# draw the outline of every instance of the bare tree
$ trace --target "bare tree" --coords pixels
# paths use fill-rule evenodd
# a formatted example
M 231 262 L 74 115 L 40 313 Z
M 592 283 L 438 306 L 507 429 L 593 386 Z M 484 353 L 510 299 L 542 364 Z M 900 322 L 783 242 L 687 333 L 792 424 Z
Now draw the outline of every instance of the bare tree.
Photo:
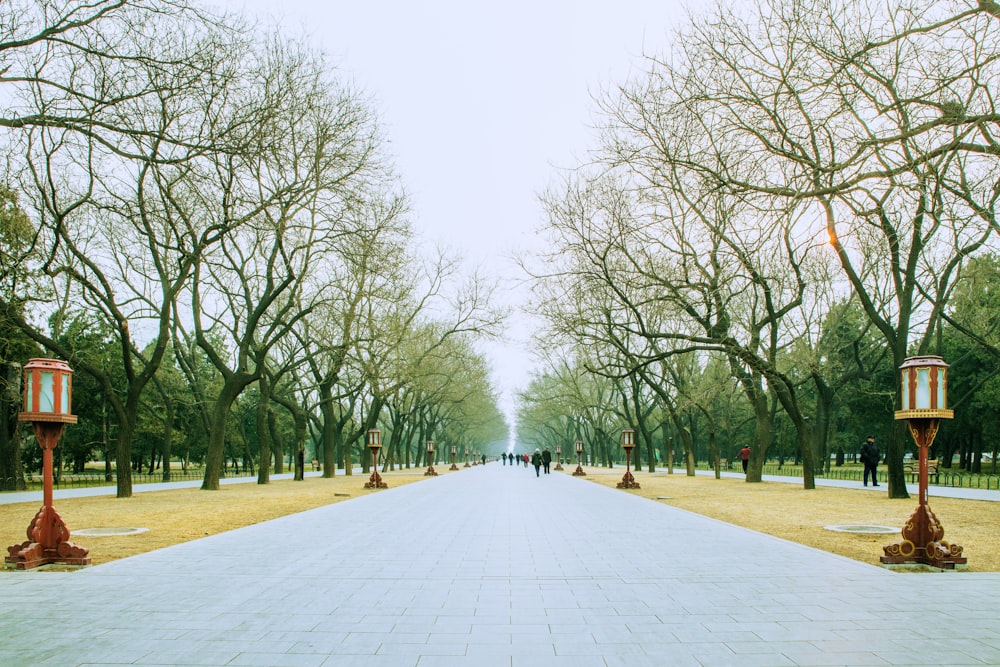
M 209 145 L 221 143 L 229 128 L 219 121 L 221 92 L 244 47 L 240 26 L 228 26 L 215 17 L 190 10 L 182 3 L 163 5 L 100 2 L 90 5 L 39 2 L 18 4 L 8 41 L 0 48 L 5 66 L 0 81 L 15 100 L 12 116 L 0 125 L 11 129 L 6 135 L 36 226 L 37 270 L 49 277 L 61 296 L 62 302 L 35 300 L 28 316 L 17 321 L 27 335 L 97 379 L 120 423 L 117 449 L 118 497 L 131 496 L 131 440 L 142 392 L 160 365 L 168 343 L 172 300 L 190 275 L 195 255 L 220 234 L 220 226 L 194 224 L 175 203 L 180 184 Z M 125 385 L 105 368 L 75 357 L 72 349 L 57 342 L 69 309 L 90 311 L 118 337 Z M 58 315 L 51 327 L 44 320 L 53 311 Z
M 994 232 L 995 181 L 997 116 L 992 92 L 997 86 L 998 25 L 994 3 L 955 2 L 882 4 L 865 0 L 833 2 L 762 2 L 759 15 L 746 19 L 726 9 L 694 25 L 677 43 L 683 48 L 670 59 L 651 58 L 649 75 L 627 87 L 609 108 L 616 159 L 654 178 L 669 165 L 761 207 L 787 211 L 796 221 L 799 238 L 825 233 L 847 280 L 899 366 L 915 338 L 917 351 L 927 352 L 946 293 L 964 259 L 984 247 Z M 906 497 L 902 468 L 903 434 L 896 428 L 889 444 L 890 496 Z M 682 146 L 669 140 L 678 127 L 695 140 Z

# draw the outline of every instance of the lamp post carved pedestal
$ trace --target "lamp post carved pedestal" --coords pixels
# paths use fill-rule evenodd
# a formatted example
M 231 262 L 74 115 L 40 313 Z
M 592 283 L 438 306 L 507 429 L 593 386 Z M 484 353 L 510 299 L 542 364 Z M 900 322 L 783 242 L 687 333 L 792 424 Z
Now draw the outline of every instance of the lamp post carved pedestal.
M 635 445 L 633 429 L 624 429 L 622 433 L 622 446 L 626 453 L 627 460 L 626 467 L 626 471 L 622 478 L 621 482 L 617 484 L 617 488 L 634 489 L 641 488 L 639 483 L 635 481 L 634 477 L 630 471 L 630 466 L 631 452 Z
M 388 484 L 384 483 L 378 471 L 378 457 L 381 446 L 381 434 L 379 430 L 375 429 L 368 430 L 368 446 L 372 453 L 372 466 L 373 470 L 368 482 L 364 484 L 364 488 L 388 488 Z
M 883 546 L 884 554 L 879 560 L 886 565 L 903 565 L 920 564 L 942 569 L 954 569 L 958 566 L 966 566 L 968 559 L 962 556 L 963 547 L 943 541 L 944 529 L 930 508 L 928 501 L 928 451 L 937 434 L 941 419 L 953 419 L 953 411 L 947 408 L 947 365 L 940 357 L 924 356 L 908 358 L 900 368 L 902 388 L 902 409 L 894 413 L 897 420 L 905 419 L 919 452 L 918 469 L 919 496 L 918 505 L 902 530 L 902 539 L 894 544 Z
M 19 413 L 18 421 L 32 421 L 35 437 L 43 451 L 43 505 L 27 527 L 27 541 L 9 547 L 5 563 L 19 569 L 28 569 L 51 563 L 85 566 L 90 564 L 89 549 L 76 545 L 69 541 L 70 531 L 53 506 L 53 452 L 67 423 L 76 423 L 77 419 L 71 412 L 71 381 L 72 371 L 67 363 L 53 359 L 31 359 L 24 367 L 24 412 Z
M 578 439 L 575 444 L 576 452 L 578 456 L 578 465 L 576 469 L 572 474 L 574 476 L 586 476 L 586 472 L 582 468 L 582 464 L 583 442 Z

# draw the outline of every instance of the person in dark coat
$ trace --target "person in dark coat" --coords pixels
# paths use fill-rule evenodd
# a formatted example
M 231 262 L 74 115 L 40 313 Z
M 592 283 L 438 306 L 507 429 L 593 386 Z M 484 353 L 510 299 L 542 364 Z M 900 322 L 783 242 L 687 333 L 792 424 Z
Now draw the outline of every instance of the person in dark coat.
M 550 474 L 550 466 L 552 459 L 552 454 L 550 450 L 546 449 L 541 452 L 542 462 L 545 475 L 546 474 Z
M 531 462 L 535 469 L 536 473 L 536 477 L 540 476 L 540 470 L 542 463 L 542 455 L 540 450 L 536 449 L 531 458 Z
M 869 474 L 871 477 L 872 485 L 876 487 L 879 486 L 877 479 L 877 465 L 881 458 L 881 454 L 875 442 L 874 436 L 868 436 L 867 440 L 861 448 L 860 453 L 860 459 L 864 466 L 863 479 L 864 486 L 868 485 Z

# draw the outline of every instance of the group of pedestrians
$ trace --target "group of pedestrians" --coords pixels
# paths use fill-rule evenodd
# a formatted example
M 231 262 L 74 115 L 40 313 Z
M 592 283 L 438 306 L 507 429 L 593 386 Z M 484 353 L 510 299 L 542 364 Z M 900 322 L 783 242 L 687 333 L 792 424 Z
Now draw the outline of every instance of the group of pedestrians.
M 512 452 L 505 452 L 502 454 L 503 466 L 509 463 L 512 467 L 523 464 L 526 468 L 530 464 L 534 466 L 536 472 L 536 476 L 540 476 L 543 468 L 545 474 L 549 474 L 552 458 L 552 454 L 548 449 L 544 450 L 536 449 L 532 455 L 524 454 L 519 455 Z

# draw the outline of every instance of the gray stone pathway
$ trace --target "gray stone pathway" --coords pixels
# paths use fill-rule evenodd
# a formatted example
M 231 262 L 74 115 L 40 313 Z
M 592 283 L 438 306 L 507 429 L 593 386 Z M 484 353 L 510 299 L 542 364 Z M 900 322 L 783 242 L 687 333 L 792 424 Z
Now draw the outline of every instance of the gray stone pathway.
M 0 665 L 173 665 L 575 667 L 723 665 L 1000 665 L 1000 575 L 977 573 L 896 573 L 718 522 L 560 473 L 535 478 L 534 471 L 493 463 L 73 573 L 7 572 L 0 574 Z

